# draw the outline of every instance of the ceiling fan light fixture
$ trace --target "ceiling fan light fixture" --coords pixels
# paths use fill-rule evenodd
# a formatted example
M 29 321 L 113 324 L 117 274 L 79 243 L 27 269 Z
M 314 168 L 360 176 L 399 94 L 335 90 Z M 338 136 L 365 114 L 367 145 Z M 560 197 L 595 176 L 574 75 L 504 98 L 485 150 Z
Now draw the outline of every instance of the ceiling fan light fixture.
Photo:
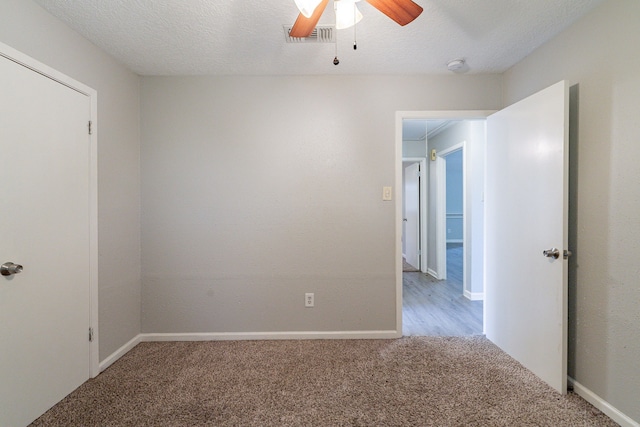
M 302 15 L 303 15 L 307 18 L 310 18 L 315 10 L 321 2 L 321 0 L 294 0 L 297 7 Z
M 360 12 L 355 3 L 361 0 L 338 0 L 334 1 L 334 5 L 336 16 L 336 29 L 345 29 L 353 26 L 359 22 L 363 17 L 362 13 Z

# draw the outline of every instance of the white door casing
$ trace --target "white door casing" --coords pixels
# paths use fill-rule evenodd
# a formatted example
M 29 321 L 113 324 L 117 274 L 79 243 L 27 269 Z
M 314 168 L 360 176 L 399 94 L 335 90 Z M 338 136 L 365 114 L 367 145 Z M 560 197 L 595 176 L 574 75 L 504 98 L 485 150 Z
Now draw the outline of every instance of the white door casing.
M 435 278 L 439 280 L 446 280 L 447 276 L 446 237 L 446 161 L 442 155 L 437 155 L 434 164 L 436 172 L 436 195 L 435 218 L 435 235 L 436 249 L 435 254 L 436 260 L 435 271 L 436 275 Z
M 414 163 L 405 168 L 404 190 L 405 198 L 404 202 L 405 210 L 405 246 L 406 250 L 405 254 L 407 263 L 416 268 L 421 270 L 420 255 L 420 176 L 420 163 Z
M 11 261 L 24 266 L 23 273 L 0 278 L 0 425 L 21 426 L 31 422 L 98 371 L 97 334 L 97 219 L 96 135 L 89 135 L 89 121 L 95 122 L 96 95 L 94 91 L 4 45 L 0 45 L 0 148 L 0 190 L 4 196 L 0 200 L 0 263 Z M 89 342 L 89 327 L 94 329 L 94 342 Z
M 467 180 L 466 141 L 462 141 L 437 153 L 435 165 L 436 169 L 437 185 L 436 210 L 436 267 L 439 280 L 447 280 L 447 196 L 447 156 L 457 151 L 462 150 L 462 180 L 463 186 L 462 195 L 463 205 L 462 209 L 463 213 L 463 253 L 462 257 L 463 263 L 463 291 L 469 290 L 471 284 L 467 282 L 467 253 L 468 249 L 467 240 L 467 219 L 469 215 L 467 211 L 467 197 L 466 184 Z
M 466 219 L 468 215 L 466 210 L 467 206 L 466 199 L 466 171 L 467 167 L 466 162 L 466 140 L 452 146 L 437 153 L 435 164 L 437 181 L 436 210 L 436 268 L 439 280 L 447 280 L 447 224 L 446 211 L 447 200 L 446 196 L 447 192 L 447 164 L 446 157 L 451 154 L 461 149 L 463 154 L 462 178 L 463 186 L 463 215 L 465 219 L 463 223 L 463 289 L 467 289 L 466 275 L 466 253 L 467 249 L 466 240 Z
M 562 255 L 568 244 L 568 83 L 560 82 L 488 117 L 487 132 L 485 202 L 485 331 L 488 338 L 559 392 L 566 393 L 567 369 L 567 262 Z M 561 252 L 558 259 L 543 257 L 543 250 L 556 248 Z
M 397 111 L 395 115 L 396 128 L 395 137 L 395 177 L 394 181 L 397 189 L 402 184 L 403 166 L 403 160 L 413 160 L 413 158 L 403 158 L 402 154 L 403 138 L 402 125 L 404 119 L 414 119 L 429 120 L 433 119 L 462 120 L 466 119 L 473 120 L 484 120 L 495 111 L 487 110 L 451 110 L 449 111 Z M 402 262 L 403 210 L 403 200 L 396 198 L 395 212 L 396 260 L 395 274 L 396 290 L 396 336 L 402 336 L 402 314 L 403 286 Z M 426 182 L 421 188 L 421 196 L 423 200 L 421 216 L 421 238 L 425 244 L 422 248 L 421 260 L 423 264 L 422 272 L 432 271 L 427 267 L 427 211 L 426 207 L 427 193 L 427 187 Z M 426 158 L 422 159 L 423 170 L 427 171 Z

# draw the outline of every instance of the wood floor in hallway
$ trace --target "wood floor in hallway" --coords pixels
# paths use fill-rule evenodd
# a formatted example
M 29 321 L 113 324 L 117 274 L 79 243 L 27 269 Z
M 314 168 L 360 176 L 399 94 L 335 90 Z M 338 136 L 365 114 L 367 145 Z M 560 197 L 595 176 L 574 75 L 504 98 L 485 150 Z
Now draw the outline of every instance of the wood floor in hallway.
M 403 335 L 436 336 L 465 336 L 482 334 L 483 328 L 483 301 L 471 301 L 463 296 L 462 271 L 462 246 L 458 244 L 448 245 L 447 252 L 448 280 L 440 281 L 424 273 L 418 272 L 403 272 Z

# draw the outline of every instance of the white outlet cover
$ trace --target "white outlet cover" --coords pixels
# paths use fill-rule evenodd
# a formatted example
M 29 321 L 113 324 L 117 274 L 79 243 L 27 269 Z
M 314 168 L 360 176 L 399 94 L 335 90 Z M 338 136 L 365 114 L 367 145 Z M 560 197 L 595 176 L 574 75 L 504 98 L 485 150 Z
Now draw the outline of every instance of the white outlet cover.
M 306 293 L 305 296 L 305 307 L 314 307 L 314 294 L 312 293 Z

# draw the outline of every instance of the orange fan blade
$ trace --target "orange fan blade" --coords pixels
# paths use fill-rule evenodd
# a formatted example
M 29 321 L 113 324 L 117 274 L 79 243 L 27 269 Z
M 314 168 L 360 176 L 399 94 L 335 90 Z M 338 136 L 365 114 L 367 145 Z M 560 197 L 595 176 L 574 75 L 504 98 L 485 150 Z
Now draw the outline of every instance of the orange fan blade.
M 307 18 L 300 13 L 290 32 L 290 37 L 302 38 L 310 36 L 317 24 L 329 1 L 330 0 L 323 0 L 316 8 L 311 17 Z
M 423 10 L 422 7 L 411 0 L 367 0 L 367 2 L 400 25 L 403 26 L 411 22 L 421 14 Z

